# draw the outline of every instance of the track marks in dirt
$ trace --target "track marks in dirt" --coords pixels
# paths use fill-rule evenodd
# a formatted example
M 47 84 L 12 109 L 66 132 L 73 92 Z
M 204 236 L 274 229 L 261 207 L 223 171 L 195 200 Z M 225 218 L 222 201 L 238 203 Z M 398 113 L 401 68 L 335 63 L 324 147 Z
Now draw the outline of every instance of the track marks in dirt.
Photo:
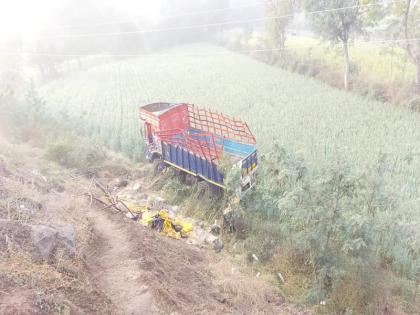
M 95 241 L 95 247 L 88 257 L 88 264 L 93 276 L 92 281 L 105 293 L 115 306 L 118 313 L 123 314 L 150 314 L 155 312 L 153 309 L 153 299 L 148 287 L 142 283 L 142 273 L 135 259 L 132 258 L 133 247 L 124 231 L 119 224 L 110 219 L 106 213 L 93 210 L 90 216 L 94 223 Z
M 284 303 L 278 303 L 279 294 L 267 285 L 251 277 L 244 275 L 230 274 L 231 267 L 227 257 L 219 255 L 215 265 L 214 253 L 203 250 L 180 240 L 176 240 L 165 237 L 134 222 L 117 213 L 106 210 L 91 209 L 90 214 L 94 227 L 94 248 L 87 260 L 94 284 L 111 300 L 115 308 L 112 314 L 181 314 L 185 315 L 208 314 L 300 314 L 304 314 L 297 310 L 293 313 Z M 226 267 L 221 269 L 220 264 Z

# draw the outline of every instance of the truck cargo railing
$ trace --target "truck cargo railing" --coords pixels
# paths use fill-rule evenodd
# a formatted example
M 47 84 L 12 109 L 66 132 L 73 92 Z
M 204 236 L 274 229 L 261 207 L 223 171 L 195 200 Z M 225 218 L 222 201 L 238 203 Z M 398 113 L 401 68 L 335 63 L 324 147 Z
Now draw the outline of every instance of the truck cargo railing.
M 224 138 L 235 140 L 244 143 L 256 144 L 256 140 L 247 124 L 241 120 L 238 120 L 218 112 L 203 108 L 198 107 L 192 104 L 188 104 L 188 115 L 191 128 L 207 131 L 207 132 L 218 135 Z
M 203 157 L 210 161 L 219 160 L 223 151 L 223 142 L 221 139 L 217 139 L 213 134 L 206 132 L 197 132 L 191 133 L 185 130 L 177 129 L 171 129 L 173 130 L 168 130 L 156 132 L 156 135 L 160 141 L 164 141 L 168 143 L 181 146 L 186 148 L 192 152 L 200 152 Z

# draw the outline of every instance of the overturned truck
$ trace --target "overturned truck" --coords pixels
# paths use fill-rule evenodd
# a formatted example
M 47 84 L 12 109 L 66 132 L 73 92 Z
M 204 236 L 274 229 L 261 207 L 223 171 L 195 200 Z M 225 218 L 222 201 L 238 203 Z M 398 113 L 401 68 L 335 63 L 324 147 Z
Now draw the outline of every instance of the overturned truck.
M 157 167 L 170 166 L 174 167 L 198 180 L 204 180 L 214 187 L 225 189 L 224 174 L 221 168 L 221 159 L 228 159 L 236 167 L 240 168 L 241 176 L 239 185 L 242 193 L 246 191 L 253 186 L 253 176 L 257 168 L 258 163 L 257 159 L 256 140 L 246 123 L 218 112 L 184 103 L 154 103 L 140 107 L 140 118 L 144 124 L 144 137 L 147 159 L 156 163 Z

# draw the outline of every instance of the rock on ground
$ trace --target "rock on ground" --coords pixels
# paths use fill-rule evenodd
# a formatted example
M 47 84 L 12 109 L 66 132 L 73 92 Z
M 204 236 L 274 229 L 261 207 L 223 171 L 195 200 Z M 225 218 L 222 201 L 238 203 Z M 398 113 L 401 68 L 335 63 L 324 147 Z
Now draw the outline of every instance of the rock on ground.
M 35 260 L 52 261 L 57 250 L 62 250 L 66 255 L 73 256 L 75 253 L 75 231 L 72 225 L 55 226 L 24 224 L 17 221 L 5 220 L 0 220 L 0 250 L 3 251 L 9 247 L 15 245 L 28 249 Z

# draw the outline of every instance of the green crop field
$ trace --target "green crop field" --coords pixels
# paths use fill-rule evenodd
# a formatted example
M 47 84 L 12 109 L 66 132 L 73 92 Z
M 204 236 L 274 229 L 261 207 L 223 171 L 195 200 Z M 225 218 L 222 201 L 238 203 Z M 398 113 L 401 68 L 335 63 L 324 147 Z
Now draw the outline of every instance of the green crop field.
M 142 154 L 137 109 L 139 105 L 157 101 L 186 102 L 209 107 L 241 118 L 248 122 L 257 137 L 260 153 L 270 152 L 274 142 L 281 144 L 304 158 L 312 168 L 327 166 L 338 161 L 346 163 L 361 171 L 375 165 L 381 154 L 391 161 L 392 169 L 387 173 L 386 184 L 403 204 L 404 210 L 419 211 L 420 185 L 420 116 L 407 110 L 376 102 L 342 91 L 331 88 L 315 80 L 281 70 L 223 49 L 207 45 L 194 45 L 170 50 L 159 56 L 145 56 L 115 61 L 72 74 L 43 86 L 40 91 L 47 102 L 48 109 L 52 115 L 59 115 L 77 121 L 77 125 L 91 134 L 104 140 L 111 146 L 134 156 Z

